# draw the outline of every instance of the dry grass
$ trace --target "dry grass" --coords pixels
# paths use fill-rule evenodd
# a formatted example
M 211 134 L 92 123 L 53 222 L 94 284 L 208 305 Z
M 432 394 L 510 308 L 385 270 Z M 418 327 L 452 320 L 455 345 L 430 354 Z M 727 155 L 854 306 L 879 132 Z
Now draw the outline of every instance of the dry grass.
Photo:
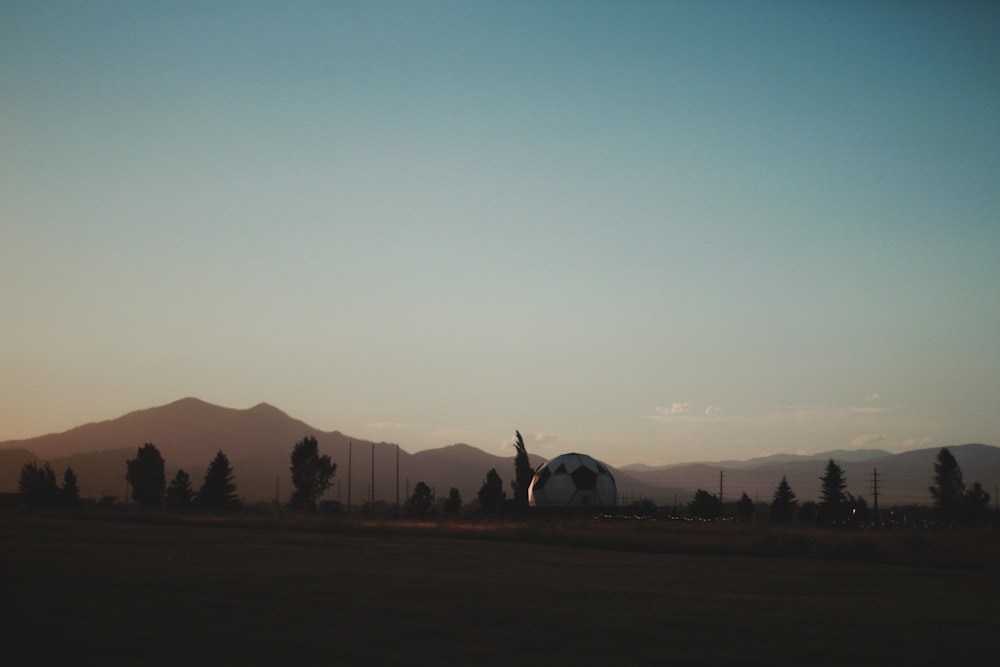
M 761 530 L 736 525 L 624 525 L 600 523 L 410 524 L 279 517 L 212 517 L 201 521 L 97 520 L 9 512 L 0 514 L 0 564 L 4 573 L 8 644 L 37 663 L 67 660 L 83 664 L 318 664 L 505 665 L 524 659 L 576 665 L 637 664 L 877 664 L 957 662 L 990 649 L 997 618 L 994 609 L 1000 574 L 977 557 L 959 559 L 943 545 L 977 539 L 993 549 L 992 533 L 929 535 L 910 552 L 936 554 L 926 566 L 913 566 L 905 544 L 889 536 Z

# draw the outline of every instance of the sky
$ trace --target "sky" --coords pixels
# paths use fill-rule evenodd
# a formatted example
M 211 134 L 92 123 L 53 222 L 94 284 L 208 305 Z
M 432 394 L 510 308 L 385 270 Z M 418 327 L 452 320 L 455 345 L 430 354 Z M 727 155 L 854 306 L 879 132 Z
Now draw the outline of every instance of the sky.
M 615 465 L 741 459 L 774 453 L 879 448 L 894 452 L 975 442 L 1000 445 L 1000 8 L 996 3 L 872 2 L 12 2 L 0 8 L 0 441 L 56 432 L 190 396 L 237 409 L 267 402 L 314 426 L 417 451 L 462 442 L 505 456 L 516 428 L 539 457 L 580 450 Z

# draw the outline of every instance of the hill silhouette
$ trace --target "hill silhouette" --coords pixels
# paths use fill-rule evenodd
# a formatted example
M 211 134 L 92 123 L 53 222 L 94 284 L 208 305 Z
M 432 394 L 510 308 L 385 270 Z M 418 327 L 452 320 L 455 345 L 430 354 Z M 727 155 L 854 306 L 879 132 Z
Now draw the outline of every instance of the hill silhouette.
M 96 498 L 107 495 L 125 496 L 125 463 L 145 441 L 154 443 L 165 459 L 168 479 L 181 467 L 190 474 L 196 488 L 213 456 L 220 450 L 226 453 L 235 472 L 238 495 L 248 502 L 287 501 L 291 493 L 290 456 L 294 444 L 310 434 L 316 437 L 321 453 L 328 454 L 338 466 L 333 485 L 324 497 L 358 505 L 371 498 L 388 503 L 403 502 L 418 481 L 425 482 L 442 498 L 452 486 L 458 488 L 465 503 L 473 501 L 489 468 L 496 468 L 509 495 L 514 457 L 495 456 L 465 443 L 411 453 L 390 443 L 353 438 L 338 431 L 323 432 L 263 402 L 247 410 L 221 407 L 193 398 L 185 398 L 166 405 L 132 412 L 116 419 L 82 425 L 65 432 L 0 443 L 0 491 L 16 491 L 20 468 L 32 459 L 49 461 L 59 476 L 68 465 L 77 473 L 82 496 Z M 874 470 L 879 470 L 880 506 L 930 503 L 928 488 L 933 482 L 933 466 L 939 447 L 894 454 L 878 450 L 833 451 L 811 456 L 779 455 L 743 461 L 707 462 L 656 467 L 637 465 L 612 470 L 624 499 L 648 498 L 661 505 L 686 504 L 699 488 L 718 494 L 720 470 L 723 474 L 724 500 L 735 500 L 744 492 L 757 501 L 768 503 L 781 477 L 785 475 L 800 501 L 817 499 L 825 462 L 832 457 L 846 472 L 849 493 L 871 500 Z M 950 446 L 969 484 L 978 480 L 991 495 L 1000 483 L 1000 448 L 978 444 Z M 537 467 L 545 460 L 532 454 L 531 463 Z

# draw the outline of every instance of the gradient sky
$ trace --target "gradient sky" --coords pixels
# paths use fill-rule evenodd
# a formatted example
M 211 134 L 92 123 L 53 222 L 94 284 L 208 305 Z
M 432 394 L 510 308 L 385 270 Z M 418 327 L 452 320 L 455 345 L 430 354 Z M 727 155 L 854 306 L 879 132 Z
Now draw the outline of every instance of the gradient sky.
M 770 453 L 877 447 L 892 451 L 975 442 L 1000 445 L 1000 3 L 735 2 L 6 2 L 0 11 L 0 440 L 38 435 L 191 396 L 234 408 L 268 402 L 318 428 L 401 445 L 408 452 L 462 442 L 505 456 L 515 428 L 539 456 L 582 450 L 614 464 L 745 458 Z

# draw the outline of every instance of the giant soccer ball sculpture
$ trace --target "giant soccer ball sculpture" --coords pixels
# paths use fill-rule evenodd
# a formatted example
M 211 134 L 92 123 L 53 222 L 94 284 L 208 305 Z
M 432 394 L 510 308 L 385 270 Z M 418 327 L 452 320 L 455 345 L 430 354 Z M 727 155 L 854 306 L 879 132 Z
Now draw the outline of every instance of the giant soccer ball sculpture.
M 559 456 L 538 467 L 528 490 L 529 506 L 541 508 L 577 508 L 615 506 L 617 497 L 617 491 L 614 479 L 606 466 L 588 455 L 575 453 L 568 453 Z

